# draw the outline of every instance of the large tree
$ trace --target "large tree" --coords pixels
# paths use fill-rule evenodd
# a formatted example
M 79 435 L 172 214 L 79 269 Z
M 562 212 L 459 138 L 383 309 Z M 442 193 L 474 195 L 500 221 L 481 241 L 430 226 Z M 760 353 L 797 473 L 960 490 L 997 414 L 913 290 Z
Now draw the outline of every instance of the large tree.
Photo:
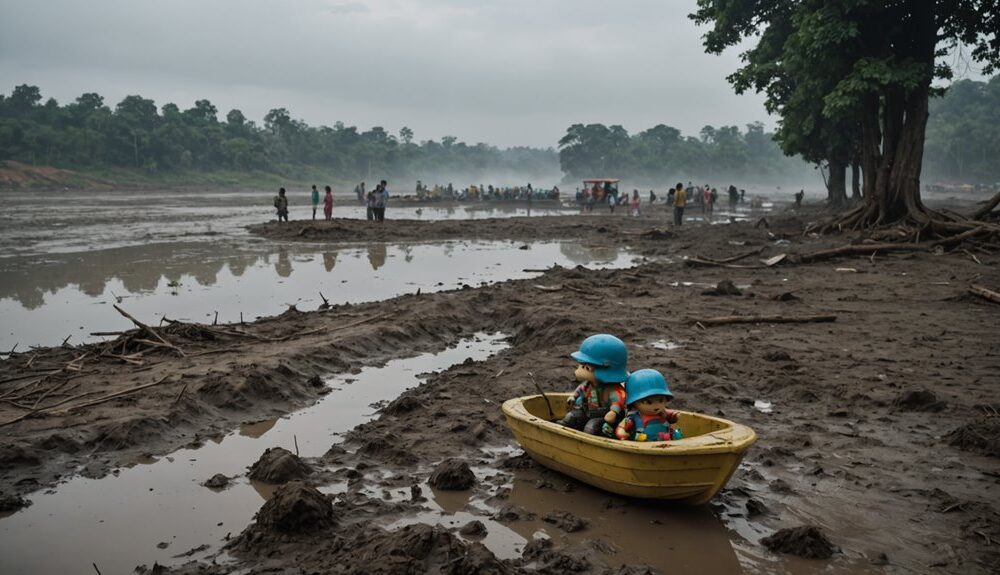
M 698 10 L 691 16 L 696 22 L 712 26 L 704 37 L 705 48 L 713 54 L 748 41 L 758 43 L 743 55 L 744 65 L 730 78 L 737 88 L 751 86 L 766 93 L 770 105 L 781 115 L 783 128 L 793 135 L 804 136 L 798 124 L 806 121 L 821 127 L 808 142 L 827 141 L 836 148 L 836 138 L 849 137 L 851 125 L 860 125 L 859 147 L 864 177 L 864 202 L 844 216 L 840 223 L 861 226 L 895 223 L 916 224 L 920 230 L 948 233 L 968 229 L 972 224 L 929 211 L 920 200 L 920 180 L 925 132 L 933 80 L 951 78 L 951 69 L 941 57 L 960 47 L 971 47 L 970 57 L 990 73 L 1000 64 L 1000 0 L 698 0 Z

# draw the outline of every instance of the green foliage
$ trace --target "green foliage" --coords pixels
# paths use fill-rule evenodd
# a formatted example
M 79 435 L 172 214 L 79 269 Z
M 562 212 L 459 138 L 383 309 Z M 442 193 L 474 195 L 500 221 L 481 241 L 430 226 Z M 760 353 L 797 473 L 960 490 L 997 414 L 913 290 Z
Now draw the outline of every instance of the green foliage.
M 951 77 L 951 65 L 942 57 L 962 46 L 971 47 L 971 57 L 989 72 L 1000 63 L 1000 3 L 996 0 L 935 0 L 902 2 L 893 0 L 698 0 L 698 8 L 690 18 L 710 27 L 703 39 L 707 52 L 720 53 L 745 41 L 757 42 L 742 54 L 743 64 L 729 79 L 738 93 L 752 89 L 765 94 L 767 110 L 780 116 L 776 137 L 787 154 L 800 154 L 809 162 L 836 160 L 842 164 L 858 156 L 863 109 L 878 108 L 874 117 L 894 122 L 870 142 L 880 142 L 889 150 L 896 149 L 904 109 L 917 112 L 921 97 L 925 103 L 932 79 Z M 919 133 L 919 112 L 905 118 Z M 918 169 L 910 178 L 919 178 L 919 163 L 909 162 Z
M 966 183 L 985 183 L 994 184 L 1000 181 L 1000 165 L 997 161 L 1000 156 L 1000 74 L 985 82 L 966 80 L 958 81 L 948 88 L 943 97 L 930 101 L 930 117 L 927 125 L 925 151 L 927 172 L 932 179 Z
M 111 109 L 100 95 L 88 92 L 64 107 L 51 99 L 43 105 L 41 92 L 36 86 L 18 85 L 9 96 L 0 95 L 0 160 L 15 160 L 29 164 L 113 172 L 124 168 L 141 171 L 151 177 L 171 179 L 188 172 L 250 172 L 296 178 L 318 173 L 333 175 L 346 182 L 374 177 L 423 179 L 427 181 L 446 175 L 461 175 L 472 180 L 503 172 L 523 178 L 550 177 L 558 171 L 556 150 L 518 147 L 501 149 L 485 144 L 468 145 L 449 135 L 439 143 L 431 140 L 416 145 L 412 129 L 403 128 L 398 139 L 379 126 L 363 132 L 338 122 L 333 126 L 312 127 L 294 118 L 286 108 L 276 108 L 265 114 L 262 127 L 247 119 L 240 110 L 230 110 L 220 122 L 218 109 L 208 100 L 198 100 L 186 111 L 169 102 L 158 109 L 153 101 L 134 94 L 125 98 Z
M 699 138 L 683 137 L 679 130 L 662 124 L 631 136 L 620 126 L 606 126 L 602 124 L 575 124 L 569 127 L 566 134 L 559 142 L 561 168 L 569 180 L 576 180 L 588 177 L 626 177 L 634 181 L 658 185 L 679 179 L 709 179 L 717 182 L 719 177 L 737 178 L 756 182 L 775 181 L 804 175 L 806 166 L 800 161 L 785 157 L 773 139 L 773 134 L 766 133 L 762 123 L 752 123 L 743 132 L 737 126 L 703 127 Z

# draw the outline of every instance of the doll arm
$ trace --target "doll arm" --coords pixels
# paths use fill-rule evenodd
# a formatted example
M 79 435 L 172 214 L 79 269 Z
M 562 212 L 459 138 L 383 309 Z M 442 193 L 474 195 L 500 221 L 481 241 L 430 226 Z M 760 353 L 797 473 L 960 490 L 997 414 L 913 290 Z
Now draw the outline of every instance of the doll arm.
M 616 427 L 615 434 L 618 439 L 623 440 L 627 440 L 631 439 L 632 431 L 634 425 L 631 418 L 626 418 Z
M 605 421 L 610 424 L 614 425 L 616 421 L 626 413 L 625 404 L 625 396 L 622 389 L 613 389 L 609 395 L 609 410 L 605 417 Z
M 581 409 L 584 405 L 586 394 L 586 383 L 581 383 L 576 387 L 571 396 L 567 397 L 567 403 Z
M 678 423 L 678 412 L 673 410 L 666 410 L 664 418 L 670 423 Z

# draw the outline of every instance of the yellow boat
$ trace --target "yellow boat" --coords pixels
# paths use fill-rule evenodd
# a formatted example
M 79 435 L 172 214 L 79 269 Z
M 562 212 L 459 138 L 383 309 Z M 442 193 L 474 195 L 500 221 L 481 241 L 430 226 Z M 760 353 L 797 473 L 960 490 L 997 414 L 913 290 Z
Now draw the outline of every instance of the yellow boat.
M 589 435 L 560 425 L 549 419 L 559 420 L 566 414 L 568 393 L 546 393 L 552 414 L 546 406 L 547 400 L 540 395 L 526 396 L 507 400 L 502 407 L 508 425 L 522 448 L 540 464 L 612 493 L 638 498 L 669 499 L 697 505 L 706 503 L 725 485 L 738 466 L 745 452 L 756 440 L 756 433 L 748 427 L 719 418 L 691 412 L 680 412 L 678 425 L 685 435 L 681 440 L 658 442 L 642 442 L 624 441 Z

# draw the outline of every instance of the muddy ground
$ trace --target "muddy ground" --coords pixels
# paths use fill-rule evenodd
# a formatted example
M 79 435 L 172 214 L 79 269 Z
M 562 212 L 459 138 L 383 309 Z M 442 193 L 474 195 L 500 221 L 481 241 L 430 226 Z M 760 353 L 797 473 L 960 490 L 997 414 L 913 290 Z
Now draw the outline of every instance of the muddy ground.
M 316 242 L 458 239 L 582 239 L 596 245 L 627 245 L 651 260 L 630 270 L 551 269 L 540 278 L 314 310 L 296 310 L 252 323 L 217 326 L 178 324 L 127 333 L 108 344 L 20 351 L 0 364 L 0 484 L 9 504 L 72 473 L 99 476 L 151 454 L 165 454 L 246 421 L 292 411 L 325 393 L 320 376 L 437 349 L 477 332 L 508 333 L 510 348 L 487 360 L 453 366 L 386 406 L 378 418 L 353 430 L 344 443 L 308 464 L 321 471 L 279 491 L 288 508 L 261 509 L 257 522 L 227 544 L 233 562 L 189 564 L 171 571 L 195 573 L 264 572 L 542 572 L 646 572 L 617 554 L 615 541 L 566 542 L 558 538 L 530 543 L 521 560 L 499 560 L 485 547 L 442 527 L 418 524 L 390 532 L 369 524 L 374 517 L 407 515 L 422 508 L 419 494 L 406 501 L 382 501 L 351 488 L 332 502 L 307 488 L 345 476 L 354 487 L 406 488 L 427 479 L 441 460 L 458 457 L 483 470 L 472 490 L 501 504 L 509 494 L 497 487 L 513 468 L 533 467 L 530 461 L 484 449 L 512 444 L 498 405 L 507 398 L 535 393 L 528 371 L 545 390 L 570 390 L 573 365 L 567 356 L 589 333 L 613 332 L 630 344 L 630 368 L 654 367 L 668 375 L 678 408 L 720 415 L 752 426 L 760 437 L 741 468 L 710 507 L 720 517 L 769 533 L 788 527 L 817 526 L 836 548 L 834 556 L 782 568 L 799 571 L 991 573 L 1000 561 L 1000 402 L 997 391 L 1000 368 L 999 306 L 968 294 L 970 284 L 1000 288 L 1000 254 L 974 245 L 951 251 L 868 254 L 802 264 L 792 258 L 767 268 L 759 260 L 781 254 L 802 254 L 863 240 L 855 235 L 804 237 L 801 226 L 815 214 L 770 218 L 770 230 L 745 222 L 662 231 L 663 214 L 640 218 L 567 216 L 450 222 L 387 221 L 381 226 L 355 221 L 263 225 L 251 231 L 265 237 Z M 698 325 L 698 319 L 748 314 L 785 316 L 836 315 L 833 323 Z M 578 490 L 573 480 L 536 469 L 538 490 Z M 689 267 L 684 257 L 726 258 L 752 252 L 735 267 Z M 627 513 L 649 512 L 644 503 L 607 496 L 605 506 Z M 713 295 L 712 286 L 730 279 L 741 295 Z M 526 521 L 524 509 L 506 508 L 505 522 Z M 670 354 L 650 344 L 659 340 L 682 346 Z M 552 521 L 574 531 L 573 515 Z M 156 384 L 112 399 L 110 394 Z

